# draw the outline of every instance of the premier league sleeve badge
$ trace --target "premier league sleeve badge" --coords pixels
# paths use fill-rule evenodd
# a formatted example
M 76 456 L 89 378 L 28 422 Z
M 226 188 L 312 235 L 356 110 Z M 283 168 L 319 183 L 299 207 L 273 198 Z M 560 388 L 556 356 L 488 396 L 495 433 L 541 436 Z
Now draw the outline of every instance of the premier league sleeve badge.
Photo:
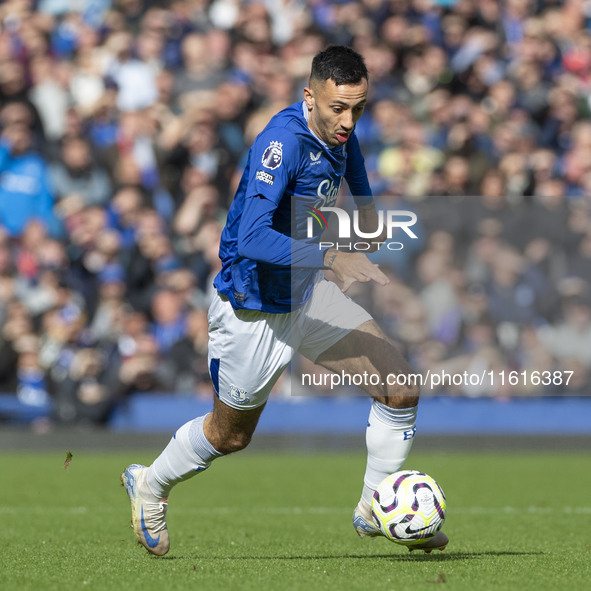
M 280 166 L 282 162 L 282 151 L 283 143 L 276 141 L 271 141 L 269 145 L 265 150 L 262 157 L 262 162 L 263 166 L 271 170 L 274 170 Z

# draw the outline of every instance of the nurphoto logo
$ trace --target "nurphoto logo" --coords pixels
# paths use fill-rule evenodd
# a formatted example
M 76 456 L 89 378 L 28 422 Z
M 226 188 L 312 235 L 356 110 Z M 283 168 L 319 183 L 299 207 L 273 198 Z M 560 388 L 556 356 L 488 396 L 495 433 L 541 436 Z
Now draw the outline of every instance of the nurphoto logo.
M 348 212 L 338 207 L 322 207 L 318 208 L 308 207 L 309 213 L 307 221 L 307 235 L 309 239 L 314 238 L 314 223 L 319 224 L 321 233 L 328 227 L 328 222 L 324 213 L 334 213 L 337 219 L 338 229 L 336 242 L 319 242 L 319 250 L 333 248 L 347 250 L 368 251 L 375 247 L 380 248 L 385 244 L 388 250 L 401 250 L 404 246 L 401 242 L 370 241 L 382 236 L 385 227 L 388 241 L 392 239 L 395 229 L 401 229 L 410 239 L 419 239 L 411 228 L 417 221 L 416 213 L 405 210 L 394 210 L 378 211 L 378 221 L 376 230 L 365 232 L 359 228 L 359 210 L 354 210 L 352 223 Z M 351 240 L 352 230 L 355 238 L 362 240 L 342 242 L 344 240 Z

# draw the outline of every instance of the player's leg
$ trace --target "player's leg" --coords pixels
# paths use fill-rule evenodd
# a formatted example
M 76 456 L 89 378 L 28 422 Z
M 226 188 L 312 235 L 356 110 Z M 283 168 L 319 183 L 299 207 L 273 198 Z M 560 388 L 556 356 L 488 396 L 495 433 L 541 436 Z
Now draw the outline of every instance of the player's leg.
M 203 427 L 204 435 L 214 448 L 224 455 L 239 451 L 247 447 L 251 440 L 265 405 L 253 409 L 245 410 L 233 408 L 229 406 L 216 397 L 214 401 L 214 411 L 207 416 Z
M 230 407 L 218 397 L 214 397 L 214 407 L 211 413 L 191 420 L 178 429 L 165 449 L 154 461 L 147 471 L 146 482 L 152 492 L 159 498 L 168 498 L 173 487 L 207 469 L 216 458 L 245 448 L 250 442 L 265 404 L 253 409 L 238 409 Z
M 239 410 L 230 407 L 216 397 L 213 411 L 206 415 L 190 421 L 178 429 L 167 446 L 150 466 L 134 465 L 129 466 L 122 475 L 122 482 L 127 490 L 132 506 L 132 525 L 140 543 L 150 552 L 157 555 L 164 555 L 168 550 L 170 545 L 166 519 L 168 496 L 173 487 L 207 469 L 216 458 L 243 449 L 250 441 L 265 404 L 255 409 Z
M 373 383 L 366 379 L 362 387 L 373 399 L 390 408 L 408 408 L 417 406 L 419 397 L 419 388 L 412 377 L 405 379 L 388 379 L 388 375 L 393 376 L 403 375 L 411 377 L 414 373 L 398 349 L 391 342 L 373 319 L 369 319 L 343 336 L 343 337 L 317 356 L 316 363 L 336 373 L 350 375 L 362 375 L 366 374 L 380 375 L 380 380 Z
M 365 380 L 363 388 L 373 399 L 366 431 L 367 461 L 362 495 L 353 515 L 354 526 L 360 537 L 381 535 L 379 529 L 374 525 L 370 512 L 373 493 L 384 478 L 401 469 L 410 452 L 416 431 L 415 425 L 419 398 L 419 389 L 410 366 L 373 320 L 368 320 L 353 330 L 318 356 L 316 362 L 329 370 L 350 375 L 367 373 L 380 376 L 380 380 Z M 434 549 L 444 549 L 448 542 L 447 536 L 439 531 L 435 536 L 423 544 L 414 546 L 411 550 L 420 549 L 430 552 Z M 392 379 L 392 376 L 406 376 L 402 379 Z
M 412 374 L 412 370 L 401 354 L 381 330 L 370 314 L 340 291 L 334 283 L 323 280 L 316 283 L 313 294 L 304 310 L 302 332 L 304 336 L 298 350 L 309 359 L 338 374 L 366 376 L 363 388 L 374 399 L 370 415 L 366 436 L 368 451 L 368 460 L 361 504 L 368 515 L 372 496 L 378 484 L 388 475 L 401 467 L 409 453 L 414 436 L 419 389 L 412 379 L 388 380 L 388 375 Z M 371 373 L 380 377 L 377 381 L 369 378 Z
M 363 388 L 373 399 L 366 434 L 368 455 L 362 497 L 354 514 L 354 525 L 359 535 L 379 535 L 379 531 L 373 524 L 370 514 L 371 501 L 376 488 L 385 477 L 401 468 L 409 454 L 414 439 L 419 389 L 410 367 L 399 351 L 389 340 L 369 314 L 329 282 L 318 282 L 306 312 L 306 327 L 299 351 L 309 359 L 339 374 L 366 376 Z M 368 378 L 372 374 L 380 378 L 376 380 Z M 393 375 L 407 378 L 392 379 Z
M 419 389 L 412 379 L 398 380 L 398 382 L 413 382 L 413 385 L 398 386 L 395 380 L 388 380 L 388 375 L 410 375 L 413 371 L 398 350 L 383 333 L 375 321 L 371 320 L 364 323 L 319 355 L 316 362 L 326 368 L 339 374 L 343 372 L 348 375 L 364 375 L 364 373 L 380 376 L 379 380 L 365 380 L 363 388 L 373 399 L 366 434 L 366 440 L 368 455 L 362 497 L 360 504 L 364 514 L 368 516 L 373 494 L 378 485 L 385 477 L 401 468 L 410 452 L 414 438 Z
M 289 320 L 283 319 L 283 326 L 274 326 L 282 320 L 279 316 L 247 311 L 234 312 L 228 301 L 218 296 L 210 306 L 209 320 L 210 334 L 209 351 L 210 371 L 216 394 L 213 412 L 190 421 L 178 429 L 167 446 L 149 467 L 132 465 L 121 475 L 132 504 L 132 524 L 139 541 L 151 553 L 161 555 L 168 551 L 169 543 L 166 516 L 168 495 L 174 486 L 206 470 L 216 458 L 244 448 L 250 440 L 271 389 L 290 360 L 293 352 L 285 339 L 277 338 L 289 325 Z

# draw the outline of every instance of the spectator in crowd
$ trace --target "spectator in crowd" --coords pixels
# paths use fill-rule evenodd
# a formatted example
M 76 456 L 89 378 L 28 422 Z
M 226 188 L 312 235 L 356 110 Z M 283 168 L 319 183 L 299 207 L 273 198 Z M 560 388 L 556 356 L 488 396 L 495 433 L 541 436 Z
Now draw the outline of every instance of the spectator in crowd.
M 113 391 L 120 397 L 136 391 L 166 391 L 170 385 L 166 382 L 156 341 L 149 333 L 141 332 L 132 340 L 130 349 L 121 357 L 116 380 L 116 385 Z
M 109 263 L 104 266 L 97 276 L 98 284 L 98 295 L 96 308 L 93 315 L 89 330 L 92 339 L 98 342 L 112 340 L 117 336 L 118 324 L 120 318 L 121 310 L 125 303 L 126 284 L 125 279 L 125 271 L 122 265 L 115 263 Z
M 93 163 L 90 144 L 89 140 L 83 137 L 65 137 L 62 143 L 61 156 L 58 161 L 51 166 L 51 179 L 55 196 L 58 201 L 70 195 L 79 195 L 85 205 L 105 205 L 111 195 L 111 185 L 109 177 L 104 170 Z
M 0 138 L 0 222 L 13 237 L 20 237 L 28 220 L 37 219 L 44 223 L 52 234 L 59 234 L 59 223 L 53 212 L 54 200 L 50 183 L 47 164 L 41 155 L 33 149 L 32 115 L 24 103 L 9 103 L 0 110 L 0 123 L 2 127 Z
M 385 0 L 354 2 L 179 2 L 164 6 L 148 2 L 93 3 L 84 10 L 62 1 L 0 3 L 0 267 L 0 384 L 2 391 L 46 392 L 55 399 L 55 421 L 105 423 L 115 403 L 132 390 L 210 391 L 205 368 L 204 314 L 220 262 L 217 253 L 221 228 L 250 144 L 274 111 L 296 100 L 305 84 L 311 57 L 330 42 L 348 43 L 364 55 L 371 74 L 368 104 L 357 129 L 371 182 L 382 207 L 416 211 L 418 240 L 400 252 L 380 250 L 372 255 L 392 281 L 386 289 L 358 286 L 356 292 L 391 337 L 401 343 L 420 372 L 438 366 L 459 368 L 574 369 L 571 392 L 591 394 L 588 287 L 591 283 L 591 142 L 590 61 L 591 33 L 580 2 L 392 2 Z M 483 387 L 458 394 L 534 395 L 537 390 L 518 387 L 492 392 Z
M 586 293 L 564 294 L 562 301 L 562 318 L 556 325 L 548 325 L 541 328 L 539 333 L 541 341 L 549 352 L 560 360 L 575 360 L 585 367 L 589 367 L 591 363 L 591 304 Z M 586 292 L 589 286 L 584 286 Z
M 207 314 L 203 309 L 193 308 L 187 316 L 185 334 L 171 346 L 166 355 L 163 362 L 170 375 L 167 381 L 174 391 L 186 395 L 210 395 L 211 389 L 211 381 L 209 375 L 207 350 L 209 337 L 208 330 Z
M 61 425 L 104 425 L 107 421 L 117 399 L 112 368 L 102 358 L 102 353 L 100 349 L 87 347 L 76 350 L 66 375 L 55 386 L 53 394 L 55 402 L 52 414 L 55 420 Z
M 10 299 L 4 303 L 4 314 L 5 318 L 0 336 L 0 392 L 5 393 L 17 392 L 19 385 L 22 381 L 19 377 L 19 355 L 27 350 L 37 350 L 38 345 L 33 330 L 33 322 L 24 305 L 17 299 Z
M 153 321 L 150 328 L 150 332 L 156 343 L 158 350 L 161 354 L 167 353 L 175 343 L 179 341 L 185 337 L 187 333 L 187 313 L 184 308 L 182 299 L 177 292 L 165 289 L 160 289 L 153 295 L 151 303 L 151 314 Z

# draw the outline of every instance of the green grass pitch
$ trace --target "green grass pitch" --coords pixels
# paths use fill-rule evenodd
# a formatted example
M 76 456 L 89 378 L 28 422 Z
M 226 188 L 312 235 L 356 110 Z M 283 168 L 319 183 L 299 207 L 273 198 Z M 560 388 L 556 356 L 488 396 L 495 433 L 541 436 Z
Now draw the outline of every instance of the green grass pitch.
M 445 529 L 452 542 L 445 552 L 412 553 L 383 539 L 358 539 L 351 525 L 351 513 L 359 493 L 365 458 L 361 453 L 278 454 L 246 452 L 217 461 L 211 470 L 176 488 L 171 497 L 168 518 L 172 549 L 165 558 L 151 557 L 137 543 L 129 526 L 130 512 L 126 495 L 119 482 L 119 474 L 129 462 L 151 462 L 154 453 L 92 453 L 74 450 L 70 466 L 64 470 L 65 453 L 0 453 L 0 469 L 3 497 L 0 503 L 0 530 L 3 542 L 0 557 L 0 590 L 52 589 L 177 590 L 407 590 L 440 588 L 458 590 L 591 590 L 591 461 L 584 453 L 412 453 L 405 467 L 425 470 L 439 481 L 446 493 L 449 507 Z

